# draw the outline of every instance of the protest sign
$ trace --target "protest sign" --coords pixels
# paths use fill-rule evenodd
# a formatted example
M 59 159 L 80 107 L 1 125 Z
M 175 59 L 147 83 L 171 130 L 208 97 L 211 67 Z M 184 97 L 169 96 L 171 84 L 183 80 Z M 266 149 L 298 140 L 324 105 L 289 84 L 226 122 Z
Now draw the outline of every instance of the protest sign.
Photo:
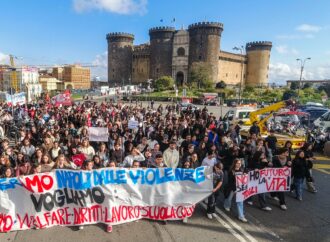
M 58 225 L 65 226 L 76 226 L 99 223 L 114 225 L 133 221 L 144 218 L 155 220 L 180 220 L 191 216 L 197 203 L 210 195 L 213 189 L 212 174 L 212 167 L 199 167 L 195 169 L 150 168 L 146 169 L 119 169 L 107 168 L 90 171 L 56 170 L 51 172 L 15 178 L 0 179 L 0 232 L 5 232 L 35 228 L 46 228 Z
M 107 142 L 108 142 L 108 128 L 98 127 L 89 127 L 88 129 L 89 139 L 90 141 Z
M 128 128 L 130 129 L 134 129 L 138 128 L 139 124 L 139 122 L 133 119 L 132 119 L 128 121 Z
M 254 195 L 262 193 L 271 192 L 281 192 L 290 191 L 291 179 L 291 168 L 287 167 L 281 168 L 267 168 L 260 170 L 256 170 L 250 171 L 246 174 L 236 175 L 236 201 L 239 202 L 243 201 L 248 198 Z

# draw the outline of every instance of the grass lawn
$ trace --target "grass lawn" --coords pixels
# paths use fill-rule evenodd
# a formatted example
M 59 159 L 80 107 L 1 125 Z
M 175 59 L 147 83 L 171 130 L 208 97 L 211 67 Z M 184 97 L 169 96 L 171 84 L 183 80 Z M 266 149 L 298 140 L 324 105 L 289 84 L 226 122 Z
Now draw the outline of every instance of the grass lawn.
M 78 93 L 73 93 L 75 94 L 71 94 L 71 98 L 74 100 L 81 99 L 83 98 L 83 95 Z

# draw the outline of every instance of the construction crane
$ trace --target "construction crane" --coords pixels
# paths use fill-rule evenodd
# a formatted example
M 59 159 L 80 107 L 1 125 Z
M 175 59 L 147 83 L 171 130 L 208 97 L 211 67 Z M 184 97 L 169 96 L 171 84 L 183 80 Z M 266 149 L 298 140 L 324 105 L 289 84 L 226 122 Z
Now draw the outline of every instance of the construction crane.
M 19 59 L 19 57 L 13 55 L 9 55 L 10 59 L 11 72 L 11 76 L 10 81 L 11 81 L 10 86 L 10 92 L 12 95 L 13 89 L 17 92 L 20 92 L 20 86 L 18 82 L 16 69 L 15 67 L 15 63 L 14 59 Z

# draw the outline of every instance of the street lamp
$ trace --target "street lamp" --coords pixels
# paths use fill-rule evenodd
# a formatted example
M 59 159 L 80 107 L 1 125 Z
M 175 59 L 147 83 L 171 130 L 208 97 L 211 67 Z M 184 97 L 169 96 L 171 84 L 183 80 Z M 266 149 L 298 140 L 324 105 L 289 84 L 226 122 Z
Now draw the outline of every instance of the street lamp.
M 305 63 L 307 60 L 311 60 L 311 59 L 309 56 L 308 58 L 302 59 L 296 59 L 299 63 L 300 61 L 300 76 L 298 88 L 298 95 L 297 99 L 299 100 L 299 96 L 301 85 L 302 77 L 305 64 Z
M 242 87 L 243 75 L 243 63 L 244 59 L 242 57 L 241 62 L 241 76 L 239 86 L 239 100 L 238 104 L 242 103 L 241 102 L 241 91 Z M 236 46 L 232 49 L 236 51 L 240 51 L 240 53 L 243 57 L 244 46 L 238 47 L 236 47 Z

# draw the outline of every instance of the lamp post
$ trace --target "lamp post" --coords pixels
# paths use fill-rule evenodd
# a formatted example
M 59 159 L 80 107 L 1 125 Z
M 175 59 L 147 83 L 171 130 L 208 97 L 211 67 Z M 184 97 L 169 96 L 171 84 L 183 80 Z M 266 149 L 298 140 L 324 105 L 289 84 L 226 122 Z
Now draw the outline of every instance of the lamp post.
M 312 58 L 308 57 L 304 59 L 296 59 L 299 63 L 300 61 L 300 76 L 298 88 L 298 95 L 297 99 L 299 100 L 299 96 L 300 92 L 301 84 L 303 72 L 305 66 L 305 62 L 308 60 L 312 60 L 310 59 Z
M 241 91 L 242 87 L 243 75 L 243 63 L 244 59 L 242 57 L 241 62 L 241 74 L 239 86 L 239 99 L 238 104 L 242 103 L 241 102 Z M 238 51 L 240 51 L 240 54 L 243 56 L 244 47 L 242 46 L 240 47 L 234 47 L 233 50 Z

